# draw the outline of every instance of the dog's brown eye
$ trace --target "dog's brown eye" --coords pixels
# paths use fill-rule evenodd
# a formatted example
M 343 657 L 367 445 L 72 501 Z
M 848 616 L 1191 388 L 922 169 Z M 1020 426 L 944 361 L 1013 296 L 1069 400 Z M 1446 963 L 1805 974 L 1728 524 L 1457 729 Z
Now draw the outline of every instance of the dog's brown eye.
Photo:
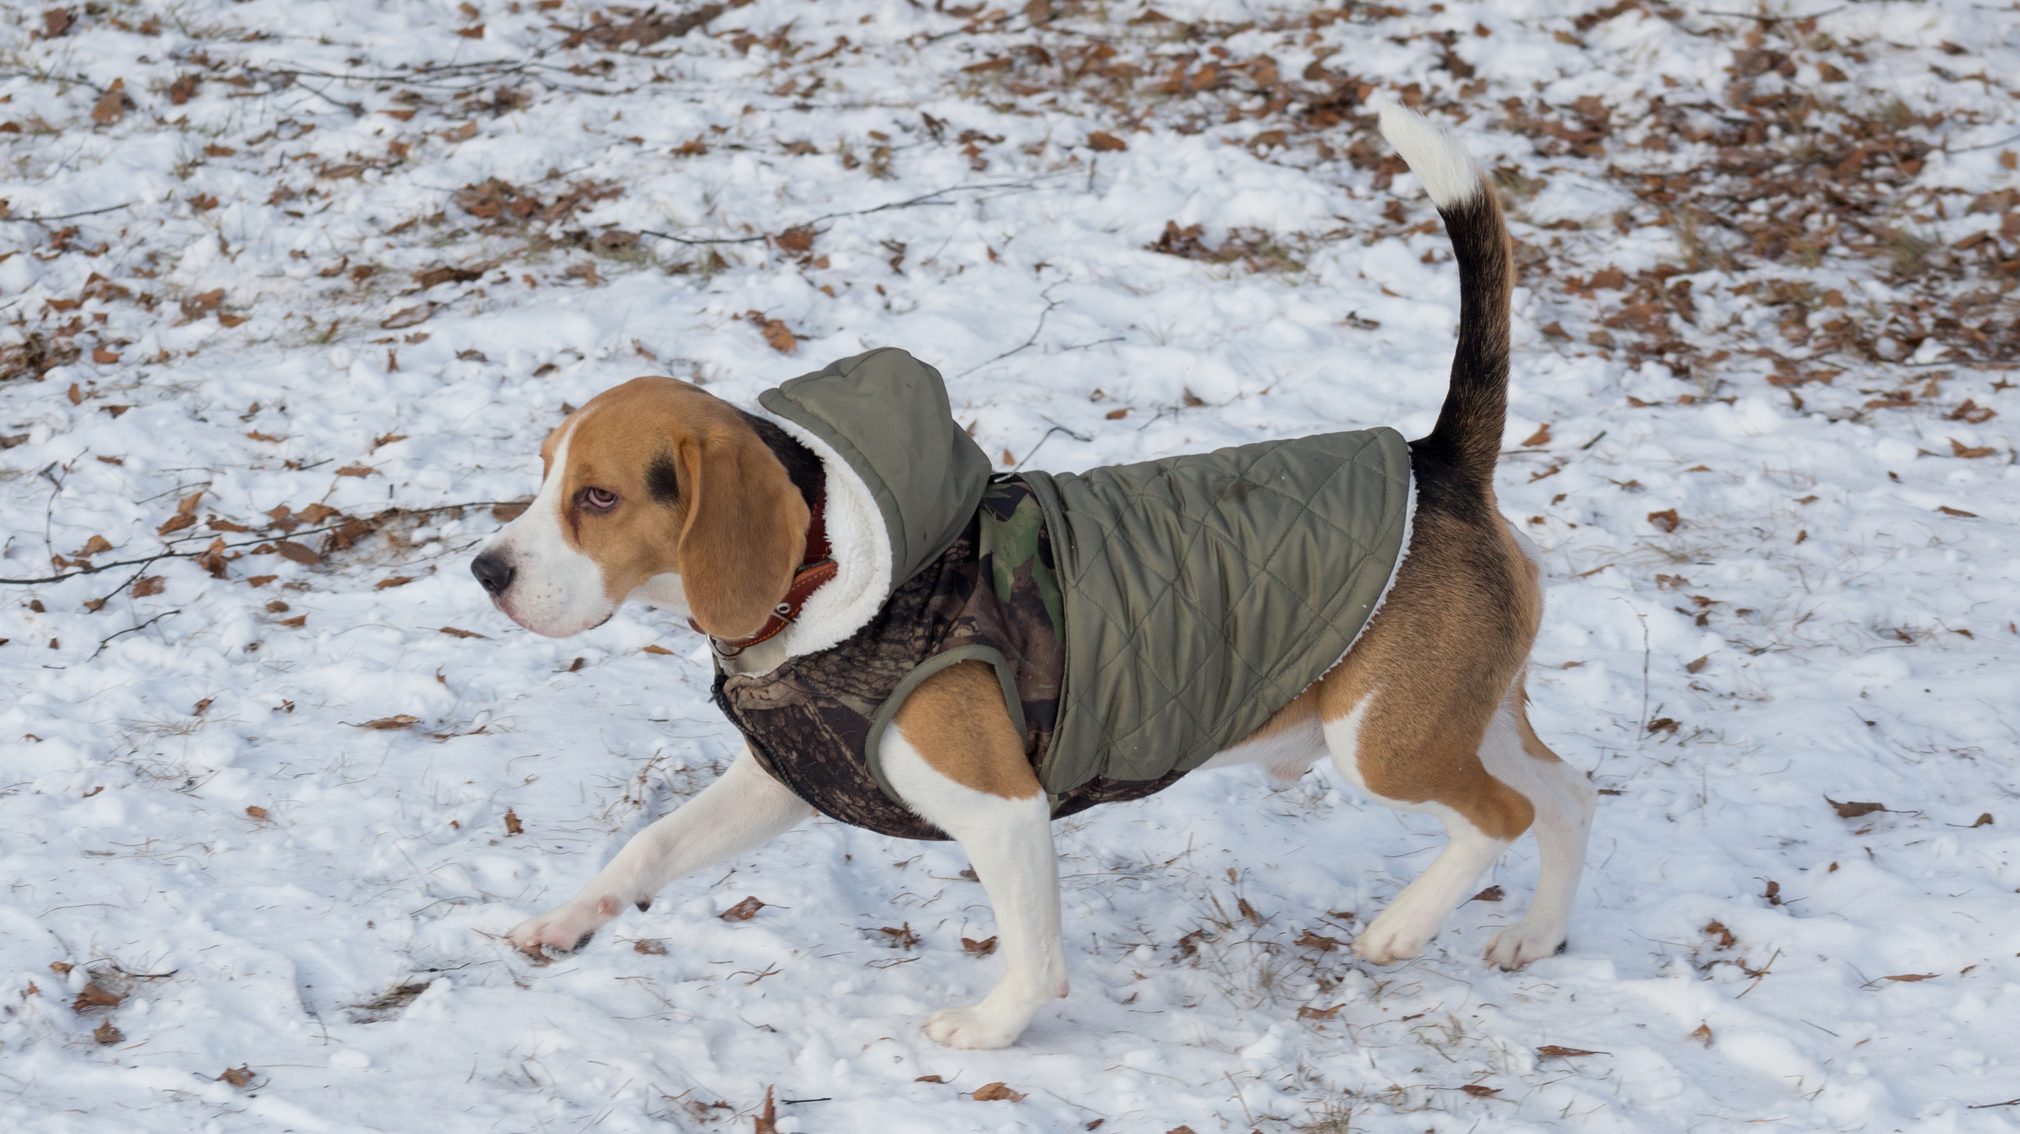
M 581 490 L 580 499 L 582 504 L 593 511 L 608 512 L 618 504 L 618 498 L 616 494 L 597 487 L 589 487 Z

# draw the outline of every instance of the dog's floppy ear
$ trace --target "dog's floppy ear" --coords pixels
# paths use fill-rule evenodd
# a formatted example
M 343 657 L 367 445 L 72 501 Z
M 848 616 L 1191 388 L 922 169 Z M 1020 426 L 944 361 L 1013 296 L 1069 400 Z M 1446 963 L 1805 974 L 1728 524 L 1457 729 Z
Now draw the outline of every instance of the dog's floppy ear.
M 686 507 L 678 548 L 681 577 L 693 621 L 714 638 L 731 639 L 756 634 L 788 589 L 802 554 L 810 512 L 779 460 L 751 429 L 725 424 L 678 443 L 679 493 Z

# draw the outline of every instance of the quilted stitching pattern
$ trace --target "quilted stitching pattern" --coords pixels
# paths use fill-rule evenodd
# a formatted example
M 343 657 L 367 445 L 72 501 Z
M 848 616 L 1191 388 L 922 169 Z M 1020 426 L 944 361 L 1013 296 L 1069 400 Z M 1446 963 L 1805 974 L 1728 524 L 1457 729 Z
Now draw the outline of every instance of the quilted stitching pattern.
M 1065 586 L 1068 659 L 1066 710 L 1041 777 L 1049 791 L 1063 793 L 1097 776 L 1141 781 L 1192 768 L 1253 730 L 1341 657 L 1373 609 L 1399 552 L 1409 494 L 1408 449 L 1394 430 L 1380 429 L 1242 446 L 1207 454 L 1056 476 L 1037 486 L 1048 503 Z

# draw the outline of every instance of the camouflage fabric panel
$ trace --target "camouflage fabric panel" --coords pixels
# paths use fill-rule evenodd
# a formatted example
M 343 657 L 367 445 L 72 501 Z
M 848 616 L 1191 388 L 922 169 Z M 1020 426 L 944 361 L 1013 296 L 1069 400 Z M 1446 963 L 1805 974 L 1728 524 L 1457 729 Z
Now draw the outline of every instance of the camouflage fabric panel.
M 896 837 L 944 840 L 945 834 L 880 789 L 867 759 L 876 715 L 913 671 L 936 656 L 971 646 L 995 652 L 1015 683 L 1027 751 L 1035 767 L 1047 748 L 1058 717 L 1064 666 L 1061 598 L 1042 510 L 1021 479 L 1000 477 L 989 485 L 978 513 L 946 549 L 898 587 L 874 619 L 853 637 L 826 651 L 798 657 L 765 674 L 718 675 L 715 702 L 746 737 L 760 766 L 801 798 L 831 818 Z

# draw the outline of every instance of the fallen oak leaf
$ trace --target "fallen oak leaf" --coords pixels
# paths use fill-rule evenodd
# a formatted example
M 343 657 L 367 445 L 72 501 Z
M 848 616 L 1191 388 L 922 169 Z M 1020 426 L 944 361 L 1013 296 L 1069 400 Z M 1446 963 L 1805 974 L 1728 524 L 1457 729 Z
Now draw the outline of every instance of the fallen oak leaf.
M 964 936 L 961 940 L 962 948 L 965 953 L 976 956 L 987 956 L 992 954 L 996 951 L 998 944 L 998 937 L 994 936 L 979 940 L 968 938 Z
M 135 598 L 142 598 L 149 597 L 160 594 L 165 590 L 165 578 L 161 576 L 143 576 L 136 580 L 132 587 L 132 593 Z
M 1003 1081 L 996 1081 L 985 1085 L 972 1093 L 971 1097 L 978 1101 L 1005 1101 L 1018 1102 L 1023 1100 L 1026 1095 L 1009 1087 Z
M 391 716 L 379 718 L 357 725 L 352 726 L 373 730 L 392 730 L 409 728 L 418 722 L 418 717 L 408 714 L 399 714 Z
M 1494 1097 L 1500 1093 L 1500 1089 L 1477 1084 L 1464 1084 L 1460 1089 L 1470 1096 L 1478 1098 Z
M 110 125 L 118 122 L 133 104 L 132 100 L 125 92 L 123 78 L 115 78 L 102 95 L 95 101 L 91 114 L 92 120 L 101 125 Z
M 514 809 L 509 808 L 502 818 L 508 836 L 517 836 L 523 834 L 524 830 L 523 824 Z
M 1842 802 L 1825 797 L 1826 801 L 1830 804 L 1840 818 L 1851 819 L 1877 812 L 1886 812 L 1891 810 L 1883 804 L 1875 802 L 1848 801 Z
M 219 1080 L 226 1082 L 235 1087 L 243 1089 L 251 1084 L 255 1076 L 251 1068 L 248 1064 L 233 1068 L 227 1068 L 218 1076 Z
M 730 921 L 749 921 L 765 906 L 764 902 L 754 896 L 749 896 L 736 903 L 719 915 L 720 919 Z
M 1938 973 L 1903 973 L 1883 976 L 1881 979 L 1891 982 L 1910 983 L 1919 982 L 1938 977 Z
M 1949 438 L 1949 442 L 1954 456 L 1963 459 L 1975 459 L 1993 455 L 1997 451 L 1995 446 L 1967 446 L 1954 438 Z M 112 361 L 118 360 L 116 354 Z
M 1594 1055 L 1611 1054 L 1607 1052 L 1574 1048 L 1549 1044 L 1536 1048 L 1539 1058 L 1569 1058 Z
M 303 544 L 286 540 L 280 540 L 271 545 L 274 551 L 289 560 L 305 566 L 313 566 L 321 563 L 321 556 L 312 549 Z
M 1128 146 L 1124 140 L 1112 133 L 1097 130 L 1089 133 L 1087 137 L 1087 143 L 1090 149 L 1100 152 L 1126 151 Z
M 1547 445 L 1552 440 L 1550 423 L 1546 422 L 1540 425 L 1535 432 L 1522 442 L 1521 446 L 1525 448 L 1533 448 Z
M 92 1035 L 95 1042 L 102 1046 L 108 1046 L 122 1042 L 125 1038 L 123 1033 L 109 1019 L 104 1021 L 93 1030 Z
M 1330 1020 L 1334 1019 L 1345 1004 L 1340 1003 L 1324 1009 L 1315 1008 L 1309 1005 L 1301 1006 L 1297 1012 L 1297 1019 Z
M 1674 532 L 1682 525 L 1677 509 L 1671 508 L 1647 513 L 1647 521 L 1665 533 Z

